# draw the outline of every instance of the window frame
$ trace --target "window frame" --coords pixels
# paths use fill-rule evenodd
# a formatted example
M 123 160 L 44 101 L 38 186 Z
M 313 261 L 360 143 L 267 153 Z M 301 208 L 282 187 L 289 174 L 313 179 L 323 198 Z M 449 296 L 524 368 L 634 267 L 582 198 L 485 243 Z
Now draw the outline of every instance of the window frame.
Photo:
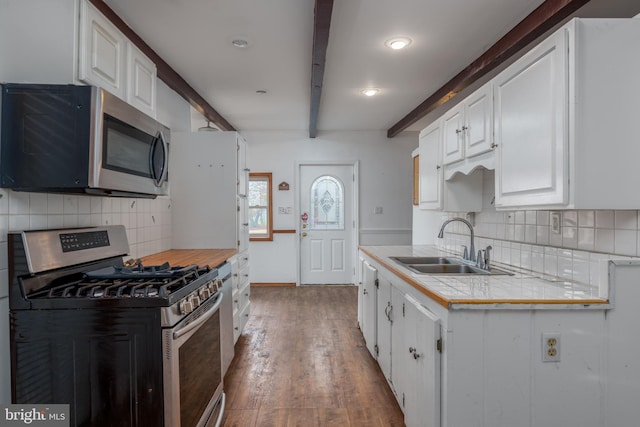
M 252 236 L 249 229 L 248 232 L 250 241 L 273 241 L 273 204 L 272 199 L 273 189 L 272 172 L 250 172 L 249 175 L 248 187 L 250 187 L 253 178 L 260 178 L 259 181 L 267 181 L 268 199 L 268 204 L 266 207 L 268 215 L 267 231 L 264 235 Z M 249 194 L 247 194 L 247 216 L 251 208 L 259 207 L 261 208 L 265 207 L 259 205 L 253 206 L 249 205 Z M 254 180 L 258 182 L 258 179 Z

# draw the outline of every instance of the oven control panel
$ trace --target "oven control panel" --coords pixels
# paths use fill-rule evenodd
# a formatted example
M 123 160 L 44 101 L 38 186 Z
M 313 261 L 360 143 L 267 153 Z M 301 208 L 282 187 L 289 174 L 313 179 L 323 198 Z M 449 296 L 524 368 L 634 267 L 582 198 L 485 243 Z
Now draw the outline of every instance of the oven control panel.
M 212 296 L 218 291 L 219 286 L 221 286 L 221 281 L 218 279 L 214 279 L 203 285 L 198 289 L 182 299 L 179 303 L 179 312 L 182 316 L 190 313 Z
M 105 229 L 100 231 L 81 232 L 69 233 L 63 233 L 59 236 L 63 252 L 68 252 L 88 249 L 108 246 L 110 245 L 108 233 Z

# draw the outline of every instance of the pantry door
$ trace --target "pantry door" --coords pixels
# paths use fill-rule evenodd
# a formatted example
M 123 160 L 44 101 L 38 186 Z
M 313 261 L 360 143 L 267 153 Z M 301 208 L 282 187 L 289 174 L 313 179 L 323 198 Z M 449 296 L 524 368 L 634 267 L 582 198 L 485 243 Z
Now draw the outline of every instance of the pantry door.
M 354 192 L 356 177 L 355 165 L 351 164 L 327 165 L 299 164 L 299 214 L 300 284 L 354 284 L 354 262 L 356 239 L 356 230 Z

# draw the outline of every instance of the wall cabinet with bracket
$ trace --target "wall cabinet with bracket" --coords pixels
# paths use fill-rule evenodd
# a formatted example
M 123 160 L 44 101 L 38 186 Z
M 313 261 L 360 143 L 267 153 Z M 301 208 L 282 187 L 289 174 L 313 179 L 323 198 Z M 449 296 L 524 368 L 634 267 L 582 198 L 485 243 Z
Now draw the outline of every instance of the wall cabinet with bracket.
M 0 44 L 0 57 L 6 59 L 0 63 L 0 74 L 4 81 L 22 83 L 91 84 L 100 86 L 152 117 L 156 117 L 156 66 L 87 0 L 64 0 L 53 2 L 46 0 L 31 0 L 27 2 L 14 1 L 4 5 L 0 17 L 0 25 L 7 34 L 11 34 L 11 40 Z
M 445 182 L 442 158 L 442 142 L 443 120 L 439 119 L 421 131 L 419 139 L 419 203 L 421 209 L 436 210 L 474 212 L 482 211 L 482 173 L 478 170 L 467 176 L 459 174 Z
M 496 163 L 496 207 L 507 209 L 527 208 L 580 209 L 640 209 L 640 193 L 635 188 L 640 176 L 637 160 L 640 156 L 640 146 L 633 141 L 637 119 L 637 101 L 640 97 L 640 51 L 636 48 L 640 36 L 640 19 L 573 19 L 497 76 L 494 80 Z

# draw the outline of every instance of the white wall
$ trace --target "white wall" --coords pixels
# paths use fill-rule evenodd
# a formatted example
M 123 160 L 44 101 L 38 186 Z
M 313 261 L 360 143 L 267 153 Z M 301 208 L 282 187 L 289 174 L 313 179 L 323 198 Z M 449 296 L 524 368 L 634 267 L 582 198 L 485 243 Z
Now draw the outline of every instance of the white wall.
M 359 161 L 359 172 L 360 244 L 411 244 L 412 204 L 412 165 L 411 152 L 418 146 L 418 133 L 406 132 L 392 139 L 388 139 L 384 131 L 321 132 L 317 138 L 311 140 L 305 131 L 268 131 L 263 132 L 242 132 L 248 143 L 247 163 L 252 172 L 273 172 L 274 229 L 297 229 L 298 221 L 294 216 L 297 189 L 294 182 L 296 162 L 347 161 Z M 251 282 L 296 282 L 297 271 L 296 256 L 298 238 L 297 234 L 275 234 L 273 242 L 250 242 Z M 290 191 L 279 191 L 277 187 L 283 180 L 290 184 Z M 292 214 L 278 214 L 278 207 L 291 207 Z M 383 214 L 374 214 L 375 207 L 383 207 Z

